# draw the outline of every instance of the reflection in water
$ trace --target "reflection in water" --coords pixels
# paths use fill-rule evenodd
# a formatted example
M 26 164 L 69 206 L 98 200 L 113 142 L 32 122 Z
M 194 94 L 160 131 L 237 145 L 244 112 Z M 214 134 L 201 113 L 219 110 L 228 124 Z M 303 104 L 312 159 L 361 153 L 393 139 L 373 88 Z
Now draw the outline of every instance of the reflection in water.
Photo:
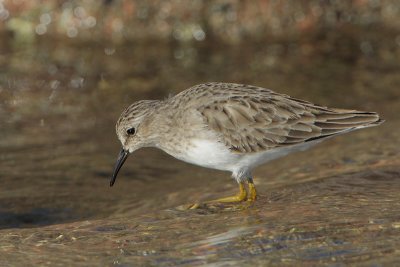
M 112 51 L 102 44 L 84 46 L 45 42 L 35 46 L 3 49 L 1 60 L 4 70 L 0 75 L 0 170 L 1 187 L 0 194 L 0 265 L 46 264 L 50 262 L 69 265 L 80 262 L 84 265 L 111 264 L 129 266 L 134 264 L 174 266 L 213 263 L 232 265 L 295 264 L 299 260 L 310 264 L 339 262 L 372 264 L 377 261 L 392 264 L 399 256 L 400 202 L 398 114 L 399 84 L 399 50 L 390 34 L 384 34 L 373 55 L 366 55 L 356 47 L 354 51 L 340 50 L 335 58 L 318 50 L 321 44 L 272 41 L 268 44 L 245 44 L 234 46 L 199 44 L 189 47 L 175 45 L 139 44 L 117 47 Z M 114 132 L 114 124 L 121 111 L 135 100 L 167 97 L 192 85 L 206 81 L 224 81 L 255 84 L 324 105 L 378 111 L 386 121 L 382 126 L 337 137 L 311 150 L 290 156 L 258 168 L 255 181 L 261 197 L 251 209 L 241 210 L 226 206 L 188 211 L 182 211 L 175 207 L 234 192 L 237 186 L 223 173 L 194 166 L 178 161 L 157 150 L 145 149 L 138 151 L 127 160 L 117 185 L 110 189 L 108 183 L 119 144 Z

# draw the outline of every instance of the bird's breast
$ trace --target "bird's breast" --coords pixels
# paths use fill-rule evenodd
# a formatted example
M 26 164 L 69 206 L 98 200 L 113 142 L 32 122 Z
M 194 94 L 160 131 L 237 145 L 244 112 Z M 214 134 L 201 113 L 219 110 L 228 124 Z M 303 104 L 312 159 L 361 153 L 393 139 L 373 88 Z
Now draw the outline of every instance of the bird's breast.
M 164 151 L 178 159 L 186 162 L 204 167 L 221 170 L 230 171 L 234 171 L 234 166 L 240 157 L 240 155 L 233 152 L 222 143 L 217 141 L 204 139 L 193 139 L 186 144 L 182 145 L 181 149 L 171 150 L 168 149 Z

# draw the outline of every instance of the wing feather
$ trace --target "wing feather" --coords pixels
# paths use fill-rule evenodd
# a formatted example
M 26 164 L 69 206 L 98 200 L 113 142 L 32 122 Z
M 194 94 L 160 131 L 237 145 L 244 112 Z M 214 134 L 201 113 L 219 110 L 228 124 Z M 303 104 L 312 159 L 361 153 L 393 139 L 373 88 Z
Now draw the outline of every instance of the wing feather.
M 224 143 L 233 150 L 242 153 L 257 152 L 283 146 L 288 146 L 323 138 L 355 129 L 374 125 L 380 123 L 379 116 L 375 113 L 341 109 L 331 109 L 305 101 L 292 98 L 288 96 L 279 94 L 267 89 L 251 86 L 232 84 L 224 84 L 220 88 L 216 82 L 209 90 L 220 92 L 217 94 L 213 93 L 214 96 L 209 102 L 198 107 L 198 111 L 202 114 L 208 127 L 216 132 Z

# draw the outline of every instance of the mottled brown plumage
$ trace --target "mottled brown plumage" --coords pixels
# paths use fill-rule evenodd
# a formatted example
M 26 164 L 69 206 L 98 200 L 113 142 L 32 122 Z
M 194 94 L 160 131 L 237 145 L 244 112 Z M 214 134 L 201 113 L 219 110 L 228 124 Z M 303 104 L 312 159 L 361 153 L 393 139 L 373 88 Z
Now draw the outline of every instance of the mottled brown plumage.
M 191 102 L 195 102 L 191 106 L 200 112 L 207 126 L 220 135 L 225 145 L 231 149 L 242 153 L 257 152 L 283 146 L 288 146 L 330 136 L 368 125 L 372 125 L 379 122 L 379 117 L 376 113 L 351 110 L 329 108 L 313 104 L 309 102 L 292 98 L 286 95 L 276 93 L 271 90 L 255 86 L 227 83 L 209 83 L 195 86 L 177 95 L 176 98 L 184 98 Z
M 119 162 L 123 162 L 128 154 L 144 146 L 151 146 L 159 148 L 177 158 L 191 163 L 210 168 L 231 171 L 238 182 L 251 181 L 251 170 L 263 163 L 286 155 L 292 152 L 306 149 L 326 138 L 354 130 L 377 125 L 382 122 L 377 113 L 324 107 L 277 93 L 271 90 L 254 86 L 229 83 L 207 83 L 192 87 L 174 96 L 164 100 L 143 100 L 130 105 L 121 115 L 116 126 L 116 130 L 123 147 Z M 113 180 L 122 164 L 117 165 Z

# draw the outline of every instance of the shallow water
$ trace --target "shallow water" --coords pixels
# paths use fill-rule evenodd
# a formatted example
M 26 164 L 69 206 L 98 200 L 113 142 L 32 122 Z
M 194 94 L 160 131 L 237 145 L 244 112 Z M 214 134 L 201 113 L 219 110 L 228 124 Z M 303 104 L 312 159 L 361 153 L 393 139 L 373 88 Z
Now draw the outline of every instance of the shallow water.
M 320 44 L 285 42 L 233 46 L 219 45 L 180 46 L 175 44 L 134 44 L 118 47 L 102 43 L 81 45 L 46 40 L 30 46 L 2 43 L 0 83 L 0 180 L 0 265 L 111 265 L 122 266 L 155 265 L 167 266 L 215 264 L 212 266 L 321 264 L 338 265 L 345 263 L 365 265 L 393 264 L 400 260 L 400 149 L 399 145 L 400 49 L 390 37 L 385 36 L 373 54 L 364 54 L 357 49 L 349 54 L 340 52 L 327 54 L 318 50 Z M 333 138 L 305 152 L 297 153 L 258 168 L 255 173 L 255 182 L 260 195 L 256 204 L 245 210 L 231 205 L 203 207 L 197 210 L 182 210 L 184 205 L 235 193 L 238 187 L 228 173 L 205 169 L 180 162 L 155 149 L 142 149 L 130 157 L 123 168 L 114 187 L 108 187 L 110 174 L 120 147 L 114 132 L 115 121 L 123 109 L 134 100 L 166 97 L 197 83 L 208 81 L 226 81 L 254 84 L 324 105 L 378 111 L 386 121 L 383 125 Z

